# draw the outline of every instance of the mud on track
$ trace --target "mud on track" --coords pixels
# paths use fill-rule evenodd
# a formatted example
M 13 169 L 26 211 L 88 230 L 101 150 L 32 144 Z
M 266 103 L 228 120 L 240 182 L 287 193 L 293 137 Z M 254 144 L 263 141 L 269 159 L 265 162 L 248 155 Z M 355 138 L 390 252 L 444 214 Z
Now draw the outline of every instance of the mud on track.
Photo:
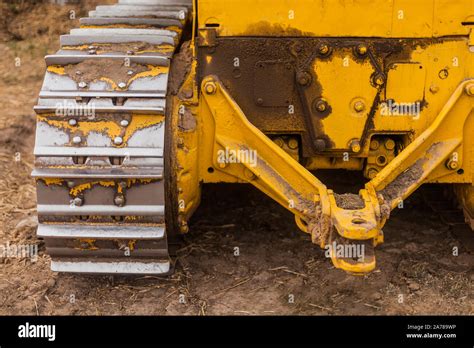
M 32 111 L 45 69 L 42 56 L 55 51 L 58 45 L 58 34 L 76 26 L 78 22 L 68 19 L 69 9 L 40 5 L 10 17 L 9 27 L 16 35 L 3 31 L 0 35 L 0 188 L 0 245 L 39 243 L 39 259 L 34 263 L 28 260 L 0 259 L 0 315 L 27 314 L 31 315 L 184 314 L 276 315 L 281 314 L 313 315 L 340 314 L 474 314 L 474 234 L 467 228 L 448 228 L 423 202 L 420 191 L 405 204 L 405 208 L 396 212 L 384 230 L 386 243 L 376 249 L 378 264 L 377 270 L 369 275 L 356 277 L 335 269 L 322 251 L 310 243 L 309 237 L 298 231 L 291 215 L 250 186 L 205 186 L 202 205 L 192 221 L 191 230 L 179 252 L 175 273 L 171 278 L 139 277 L 96 277 L 53 274 L 49 269 L 49 259 L 44 253 L 44 246 L 35 239 L 36 220 L 34 183 L 29 176 L 33 165 L 34 116 Z M 346 187 L 352 188 L 352 175 L 347 179 L 341 178 L 330 184 L 340 193 L 346 192 Z M 77 11 L 84 11 L 96 5 L 86 1 Z M 21 57 L 21 67 L 14 66 L 16 57 Z M 459 256 L 453 256 L 453 247 L 459 247 Z M 20 30 L 27 23 L 28 31 Z M 236 247 L 241 256 L 235 256 Z

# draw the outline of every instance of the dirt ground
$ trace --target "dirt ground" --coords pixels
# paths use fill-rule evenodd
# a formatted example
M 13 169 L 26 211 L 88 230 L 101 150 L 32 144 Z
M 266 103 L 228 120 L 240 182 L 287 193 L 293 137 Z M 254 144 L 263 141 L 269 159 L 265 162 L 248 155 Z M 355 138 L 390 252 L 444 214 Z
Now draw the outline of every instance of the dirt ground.
M 0 258 L 0 315 L 140 315 L 295 315 L 474 314 L 474 233 L 464 227 L 452 228 L 445 225 L 423 202 L 421 192 L 414 195 L 393 217 L 384 230 L 386 243 L 376 249 L 378 264 L 377 271 L 365 276 L 352 276 L 334 268 L 321 249 L 311 244 L 309 237 L 298 231 L 291 214 L 249 186 L 210 186 L 205 188 L 202 205 L 192 221 L 191 230 L 179 252 L 175 274 L 169 278 L 145 277 L 100 277 L 52 274 L 42 243 L 35 238 L 36 223 L 34 181 L 29 177 L 32 169 L 35 121 L 32 109 L 41 86 L 44 69 L 43 56 L 56 50 L 58 46 L 58 35 L 77 25 L 77 21 L 69 18 L 71 8 L 78 18 L 89 8 L 94 7 L 94 2 L 90 1 L 78 7 L 30 6 L 15 9 L 5 3 L 0 4 L 0 18 L 6 18 L 0 25 L 0 221 L 0 245 L 39 243 L 40 253 L 37 261 Z M 354 192 L 352 177 L 332 183 L 343 193 L 346 186 Z M 453 256 L 453 247 L 458 247 L 459 255 Z

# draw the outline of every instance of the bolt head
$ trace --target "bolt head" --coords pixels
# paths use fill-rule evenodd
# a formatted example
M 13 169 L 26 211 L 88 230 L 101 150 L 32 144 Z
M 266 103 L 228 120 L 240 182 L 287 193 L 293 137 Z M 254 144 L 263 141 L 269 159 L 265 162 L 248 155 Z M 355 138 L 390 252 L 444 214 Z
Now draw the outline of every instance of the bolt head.
M 365 45 L 362 44 L 357 47 L 357 53 L 360 55 L 366 55 L 368 51 L 368 49 L 366 45 Z
M 378 140 L 374 139 L 371 141 L 370 148 L 372 150 L 377 150 L 379 148 L 380 144 Z
M 323 99 L 317 99 L 314 104 L 314 106 L 313 106 L 316 111 L 322 113 L 326 111 L 327 111 L 328 107 L 329 107 L 327 101 L 326 101 Z
M 430 90 L 431 93 L 434 94 L 435 94 L 439 92 L 439 87 L 435 85 L 431 85 Z
M 114 199 L 114 201 L 115 205 L 121 207 L 125 205 L 125 197 L 122 195 L 117 195 Z
M 73 205 L 76 206 L 82 206 L 83 204 L 83 199 L 79 197 L 77 197 L 73 199 Z
M 126 88 L 127 84 L 123 82 L 120 82 L 118 85 L 118 87 L 122 89 Z
M 75 119 L 70 119 L 68 122 L 70 126 L 76 126 L 77 124 L 77 120 Z
M 466 87 L 466 91 L 469 96 L 474 96 L 474 84 L 470 84 Z
M 324 44 L 320 45 L 319 49 L 319 53 L 323 55 L 324 55 L 328 54 L 330 50 L 328 45 Z
M 80 144 L 82 142 L 82 138 L 79 136 L 77 136 L 73 138 L 73 143 L 76 144 Z
M 120 123 L 121 126 L 123 127 L 127 127 L 129 125 L 129 121 L 127 120 L 122 120 Z
M 375 84 L 379 86 L 381 86 L 385 83 L 385 79 L 381 75 L 377 75 L 375 78 Z
M 303 86 L 306 86 L 310 84 L 312 80 L 311 74 L 307 72 L 300 72 L 302 73 L 298 73 L 297 78 L 298 83 Z
M 121 145 L 123 142 L 123 138 L 121 137 L 116 137 L 114 140 L 114 144 L 117 145 Z
M 298 148 L 299 144 L 297 139 L 291 138 L 288 142 L 288 147 L 293 150 L 296 150 Z
M 326 141 L 323 139 L 316 139 L 314 144 L 317 151 L 324 151 L 326 148 Z
M 350 147 L 352 152 L 357 153 L 361 151 L 361 145 L 359 140 L 353 140 L 352 142 L 351 140 Z
M 385 148 L 390 151 L 395 149 L 396 144 L 394 140 L 392 139 L 387 139 L 385 143 Z
M 357 101 L 354 105 L 354 110 L 357 112 L 361 112 L 365 110 L 365 104 L 361 101 Z
M 273 141 L 280 147 L 283 148 L 284 146 L 284 140 L 281 138 L 277 138 Z
M 214 94 L 216 92 L 217 88 L 216 84 L 213 82 L 207 82 L 205 85 L 205 92 L 210 95 Z
M 79 82 L 78 86 L 81 88 L 86 88 L 87 87 L 87 83 L 83 81 Z

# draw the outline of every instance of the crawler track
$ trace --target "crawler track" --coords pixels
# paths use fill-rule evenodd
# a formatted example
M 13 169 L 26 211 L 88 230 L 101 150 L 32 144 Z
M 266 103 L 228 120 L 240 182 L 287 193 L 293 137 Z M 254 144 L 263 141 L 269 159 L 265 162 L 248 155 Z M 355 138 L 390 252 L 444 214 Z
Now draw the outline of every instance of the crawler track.
M 170 62 L 183 37 L 183 31 L 191 14 L 191 0 L 130 1 L 122 0 L 115 6 L 100 6 L 80 21 L 81 27 L 61 37 L 61 48 L 56 54 L 46 57 L 47 71 L 35 110 L 37 114 L 34 176 L 37 182 L 39 226 L 37 236 L 45 240 L 47 252 L 52 258 L 51 270 L 62 272 L 113 274 L 168 274 L 172 269 L 169 257 L 165 216 L 164 150 L 166 101 Z

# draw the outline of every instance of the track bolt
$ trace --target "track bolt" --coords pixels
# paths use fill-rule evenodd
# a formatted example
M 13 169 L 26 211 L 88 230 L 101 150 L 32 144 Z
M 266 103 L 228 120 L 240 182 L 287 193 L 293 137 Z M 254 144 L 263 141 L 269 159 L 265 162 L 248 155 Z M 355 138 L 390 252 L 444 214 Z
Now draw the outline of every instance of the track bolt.
M 92 49 L 87 52 L 91 55 L 95 55 L 97 53 L 96 50 Z
M 469 84 L 466 88 L 466 93 L 470 96 L 474 96 L 474 84 Z
M 288 143 L 288 147 L 293 150 L 296 150 L 298 148 L 299 144 L 297 139 L 294 138 L 290 138 L 292 139 L 289 139 Z
M 134 74 L 134 71 L 130 70 L 126 73 L 130 76 Z
M 70 119 L 68 123 L 69 123 L 70 126 L 76 126 L 77 124 L 77 120 L 75 119 Z
M 82 142 L 82 138 L 79 136 L 77 136 L 73 138 L 73 143 L 76 144 L 80 144 Z
M 357 48 L 357 53 L 362 56 L 366 55 L 368 51 L 368 49 L 366 45 L 362 44 L 360 44 Z
M 114 140 L 114 144 L 116 145 L 120 145 L 124 142 L 123 141 L 122 137 L 116 137 Z
M 72 204 L 73 202 L 73 206 L 79 207 L 83 205 L 83 199 L 79 197 L 75 197 L 77 198 L 74 198 Z
M 314 110 L 318 112 L 323 113 L 328 110 L 329 105 L 328 105 L 327 101 L 321 98 L 316 100 L 315 101 L 313 105 Z
M 122 127 L 127 127 L 129 125 L 129 121 L 127 120 L 122 120 L 120 123 Z
M 365 110 L 365 106 L 364 102 L 360 101 L 357 101 L 354 105 L 354 110 L 359 113 Z
M 312 79 L 311 74 L 310 74 L 307 72 L 301 72 L 297 74 L 297 80 L 300 85 L 305 86 L 309 85 L 311 83 Z
M 67 184 L 68 188 L 72 188 L 75 187 L 75 182 L 73 181 L 68 181 Z
M 396 145 L 395 141 L 392 139 L 387 139 L 385 143 L 385 148 L 390 151 L 394 150 Z
M 353 139 L 355 140 L 350 141 L 349 148 L 350 146 L 351 151 L 355 153 L 359 153 L 361 151 L 361 147 L 360 142 L 358 139 Z
M 126 88 L 127 84 L 123 82 L 120 82 L 118 85 L 118 87 L 122 89 Z
M 87 87 L 87 83 L 83 81 L 79 82 L 78 86 L 81 88 L 86 88 Z
M 114 201 L 115 205 L 119 207 L 123 207 L 125 204 L 125 197 L 122 195 L 117 195 L 114 199 Z
M 207 82 L 204 88 L 206 93 L 210 95 L 214 94 L 216 92 L 217 88 L 216 84 L 213 82 Z
M 459 165 L 458 161 L 456 161 L 452 159 L 451 159 L 446 162 L 446 167 L 450 170 L 457 170 L 459 166 Z
M 330 51 L 330 49 L 328 45 L 326 44 L 322 44 L 320 45 L 318 50 L 321 55 L 327 55 Z

